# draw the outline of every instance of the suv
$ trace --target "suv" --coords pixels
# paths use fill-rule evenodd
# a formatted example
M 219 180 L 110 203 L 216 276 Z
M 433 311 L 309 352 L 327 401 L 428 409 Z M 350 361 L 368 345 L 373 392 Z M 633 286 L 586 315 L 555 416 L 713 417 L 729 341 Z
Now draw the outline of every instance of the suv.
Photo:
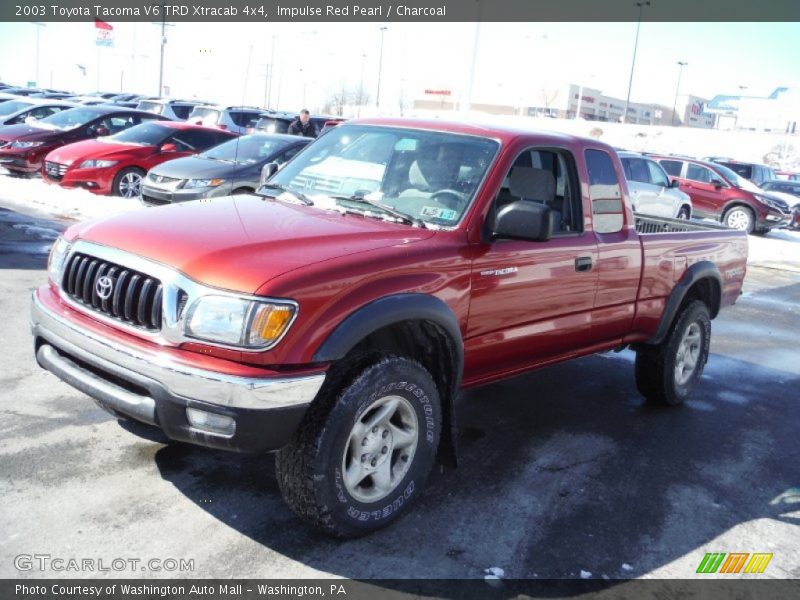
M 194 108 L 199 105 L 208 103 L 201 101 L 173 100 L 163 99 L 149 99 L 140 101 L 136 107 L 139 110 L 146 111 L 166 117 L 172 120 L 186 120 Z
M 800 230 L 800 179 L 796 180 L 781 180 L 776 180 L 765 182 L 762 189 L 779 198 L 785 200 L 792 210 L 792 220 L 788 226 L 789 229 Z
M 672 179 L 679 182 L 679 188 L 691 197 L 694 215 L 698 217 L 719 220 L 729 227 L 746 231 L 750 233 L 766 233 L 771 229 L 786 226 L 791 220 L 791 213 L 788 204 L 782 200 L 767 194 L 753 183 L 722 164 L 695 159 L 670 156 L 655 156 L 651 157 L 660 164 Z
M 240 134 L 252 132 L 260 118 L 267 115 L 266 111 L 257 107 L 213 105 L 199 105 L 194 108 L 187 118 L 192 123 L 231 131 Z
M 755 163 L 749 163 L 732 160 L 724 160 L 716 159 L 714 161 L 730 169 L 740 176 L 751 181 L 759 187 L 765 182 L 777 179 L 777 175 L 773 169 L 766 165 Z
M 691 218 L 691 199 L 687 194 L 677 189 L 677 181 L 670 181 L 669 177 L 662 167 L 654 160 L 646 156 L 636 153 L 618 151 L 628 183 L 632 207 L 635 213 L 668 218 L 687 219 Z

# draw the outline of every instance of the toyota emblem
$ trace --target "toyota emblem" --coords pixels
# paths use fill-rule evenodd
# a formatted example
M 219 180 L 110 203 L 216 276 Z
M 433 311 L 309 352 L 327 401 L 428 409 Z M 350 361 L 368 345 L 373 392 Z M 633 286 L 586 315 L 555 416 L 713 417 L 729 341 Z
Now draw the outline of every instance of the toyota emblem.
M 103 276 L 98 278 L 95 284 L 95 290 L 97 295 L 100 299 L 104 300 L 108 299 L 111 295 L 113 290 L 113 281 L 109 276 Z

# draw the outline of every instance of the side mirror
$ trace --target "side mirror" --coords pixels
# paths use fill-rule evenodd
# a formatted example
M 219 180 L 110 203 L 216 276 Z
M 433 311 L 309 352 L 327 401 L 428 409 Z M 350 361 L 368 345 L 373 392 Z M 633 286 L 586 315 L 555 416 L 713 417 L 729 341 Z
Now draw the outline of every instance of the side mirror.
M 672 188 L 679 188 L 680 186 L 680 181 L 676 179 L 674 179 L 670 181 L 670 183 L 669 187 Z
M 721 189 L 724 185 L 722 181 L 719 179 L 712 179 L 710 183 L 717 189 Z
M 160 152 L 165 153 L 177 152 L 177 148 L 175 144 L 171 143 L 164 143 L 160 148 Z
M 259 185 L 262 185 L 274 175 L 279 169 L 279 164 L 275 162 L 270 162 L 265 164 L 262 168 L 260 178 Z
M 497 212 L 492 235 L 494 239 L 500 238 L 533 241 L 548 241 L 552 235 L 553 228 L 553 214 L 549 207 L 543 204 L 527 201 L 515 201 L 503 207 Z

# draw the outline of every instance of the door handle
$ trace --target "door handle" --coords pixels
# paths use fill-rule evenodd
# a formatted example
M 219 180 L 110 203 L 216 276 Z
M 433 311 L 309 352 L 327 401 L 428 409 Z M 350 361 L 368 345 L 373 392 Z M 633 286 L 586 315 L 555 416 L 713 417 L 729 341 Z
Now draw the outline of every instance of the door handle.
M 584 272 L 592 270 L 593 262 L 591 256 L 585 256 L 583 257 L 577 257 L 575 260 L 575 270 L 578 272 Z

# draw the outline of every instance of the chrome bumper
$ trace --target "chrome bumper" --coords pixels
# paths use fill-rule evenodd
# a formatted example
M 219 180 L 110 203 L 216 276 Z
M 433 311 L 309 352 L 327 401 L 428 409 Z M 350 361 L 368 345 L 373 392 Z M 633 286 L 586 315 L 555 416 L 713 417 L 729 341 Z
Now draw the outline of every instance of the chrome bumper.
M 78 328 L 46 309 L 34 291 L 31 308 L 31 327 L 34 337 L 44 341 L 37 351 L 37 359 L 41 365 L 78 389 L 120 412 L 149 423 L 153 423 L 154 399 L 148 395 L 138 394 L 114 383 L 114 376 L 129 383 L 136 389 L 150 390 L 158 388 L 173 396 L 228 408 L 245 409 L 281 409 L 311 404 L 325 380 L 325 373 L 306 376 L 274 378 L 251 378 L 234 376 L 186 366 L 164 359 L 163 354 L 140 352 Z M 107 379 L 97 374 L 95 370 L 112 375 Z M 80 363 L 84 363 L 93 369 L 85 368 Z

